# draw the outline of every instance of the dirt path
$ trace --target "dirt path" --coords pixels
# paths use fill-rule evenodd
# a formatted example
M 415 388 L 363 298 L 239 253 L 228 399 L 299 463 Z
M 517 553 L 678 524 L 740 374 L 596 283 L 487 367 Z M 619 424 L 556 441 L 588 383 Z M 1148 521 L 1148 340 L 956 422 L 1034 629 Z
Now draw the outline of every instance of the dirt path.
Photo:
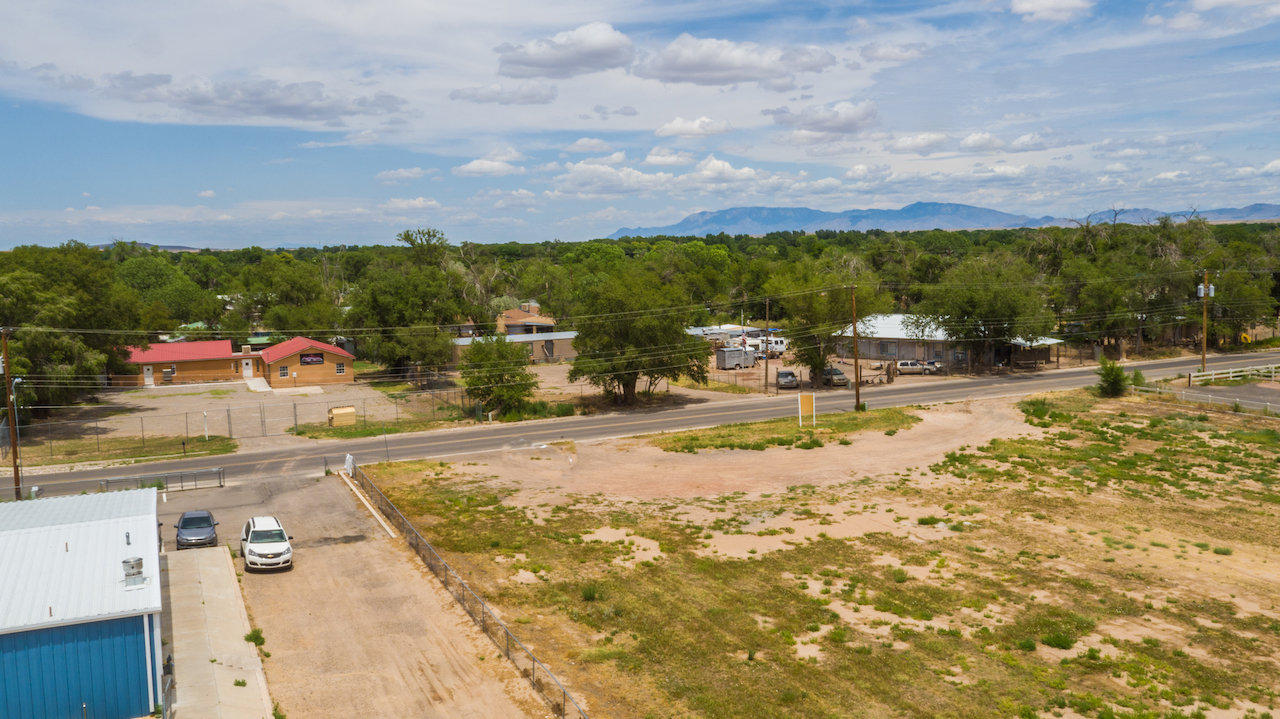
M 263 630 L 271 656 L 264 662 L 272 696 L 289 717 L 521 717 L 545 715 L 545 708 L 514 670 L 400 540 L 390 540 L 338 478 L 328 477 L 277 494 L 258 512 L 274 511 L 295 539 L 296 567 L 290 572 L 244 574 L 242 586 L 254 625 Z M 226 539 L 235 540 L 241 524 L 224 521 Z

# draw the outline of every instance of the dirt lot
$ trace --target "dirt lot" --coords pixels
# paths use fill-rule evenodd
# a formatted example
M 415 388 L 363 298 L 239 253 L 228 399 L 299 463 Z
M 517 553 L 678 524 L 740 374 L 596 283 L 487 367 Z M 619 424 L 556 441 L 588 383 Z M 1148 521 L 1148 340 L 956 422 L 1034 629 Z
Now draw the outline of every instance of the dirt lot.
M 386 534 L 340 480 L 333 476 L 319 479 L 277 480 L 262 484 L 170 495 L 161 507 L 166 541 L 172 546 L 172 524 L 181 510 L 200 507 L 214 510 L 222 540 L 234 544 L 240 528 L 250 515 L 275 514 L 294 538 L 297 565 L 290 572 L 242 573 L 241 583 L 253 625 L 262 629 L 270 656 L 263 659 L 270 693 L 287 715 L 295 717 L 541 717 L 547 708 L 432 576 L 403 545 Z
M 594 714 L 613 716 L 846 716 L 854 706 L 864 716 L 1260 717 L 1274 710 L 1280 685 L 1280 521 L 1275 467 L 1280 459 L 1280 422 L 1211 417 L 1136 399 L 1101 401 L 1077 392 L 1013 405 L 996 400 L 911 411 L 919 421 L 888 416 L 844 436 L 822 429 L 812 435 L 780 426 L 697 432 L 578 446 L 570 444 L 452 464 L 407 463 L 376 468 L 380 483 L 421 528 L 564 673 Z M 770 449 L 706 449 L 753 442 Z

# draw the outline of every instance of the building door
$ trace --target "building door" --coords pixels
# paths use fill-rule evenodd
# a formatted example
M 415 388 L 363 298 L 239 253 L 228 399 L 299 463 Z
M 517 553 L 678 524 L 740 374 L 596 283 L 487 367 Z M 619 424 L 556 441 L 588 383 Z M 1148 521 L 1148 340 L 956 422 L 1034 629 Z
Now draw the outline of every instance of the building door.
M 253 377 L 253 359 L 242 359 L 242 376 L 247 379 Z
M 145 386 L 154 386 L 153 367 L 148 365 L 143 367 L 143 377 Z

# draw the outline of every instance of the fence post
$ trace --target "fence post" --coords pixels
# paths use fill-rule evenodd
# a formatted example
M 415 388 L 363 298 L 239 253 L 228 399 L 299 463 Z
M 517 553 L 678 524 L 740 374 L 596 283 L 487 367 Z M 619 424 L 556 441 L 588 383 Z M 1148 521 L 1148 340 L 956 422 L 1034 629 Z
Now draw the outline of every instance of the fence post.
M 227 425 L 228 434 L 228 438 L 234 438 L 232 426 L 232 416 L 230 407 L 228 406 L 226 409 Z
M 265 437 L 267 434 L 265 420 L 265 409 L 264 404 L 260 403 L 260 420 L 261 436 Z
M 146 452 L 145 451 L 145 417 L 140 417 L 141 442 L 142 446 L 142 451 Z
M 293 421 L 295 435 L 298 431 L 298 420 L 297 405 L 296 400 L 293 404 Z
M 98 420 L 94 420 L 96 447 L 98 452 L 101 453 L 101 432 L 100 425 Z
M 189 413 L 184 411 L 184 448 L 185 446 L 185 442 L 189 437 Z

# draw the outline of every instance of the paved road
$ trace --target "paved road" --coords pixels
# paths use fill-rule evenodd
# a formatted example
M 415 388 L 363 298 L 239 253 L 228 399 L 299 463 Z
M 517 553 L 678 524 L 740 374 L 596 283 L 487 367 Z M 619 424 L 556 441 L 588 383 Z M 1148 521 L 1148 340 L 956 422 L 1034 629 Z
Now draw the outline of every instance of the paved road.
M 338 467 L 347 452 L 362 462 L 443 457 L 515 448 L 563 440 L 582 441 L 762 420 L 791 415 L 796 407 L 794 398 L 788 394 L 776 397 L 758 396 L 746 399 L 703 403 L 679 408 L 561 418 L 509 424 L 484 425 L 409 434 L 398 434 L 353 440 L 330 440 L 303 447 L 290 447 L 225 455 L 30 476 L 28 483 L 51 489 L 77 490 L 86 481 L 144 473 L 173 472 L 223 466 L 229 484 L 269 476 L 302 476 L 321 472 L 326 462 Z M 930 381 L 893 386 L 876 386 L 863 389 L 862 398 L 871 408 L 937 403 L 1029 394 L 1077 388 L 1097 382 L 1093 367 L 1083 367 L 1007 376 Z M 1199 369 L 1196 357 L 1128 363 L 1125 369 L 1141 369 L 1151 380 Z M 1210 368 L 1244 367 L 1280 362 L 1280 351 L 1209 357 Z M 850 411 L 855 406 L 852 390 L 819 393 L 819 412 Z

